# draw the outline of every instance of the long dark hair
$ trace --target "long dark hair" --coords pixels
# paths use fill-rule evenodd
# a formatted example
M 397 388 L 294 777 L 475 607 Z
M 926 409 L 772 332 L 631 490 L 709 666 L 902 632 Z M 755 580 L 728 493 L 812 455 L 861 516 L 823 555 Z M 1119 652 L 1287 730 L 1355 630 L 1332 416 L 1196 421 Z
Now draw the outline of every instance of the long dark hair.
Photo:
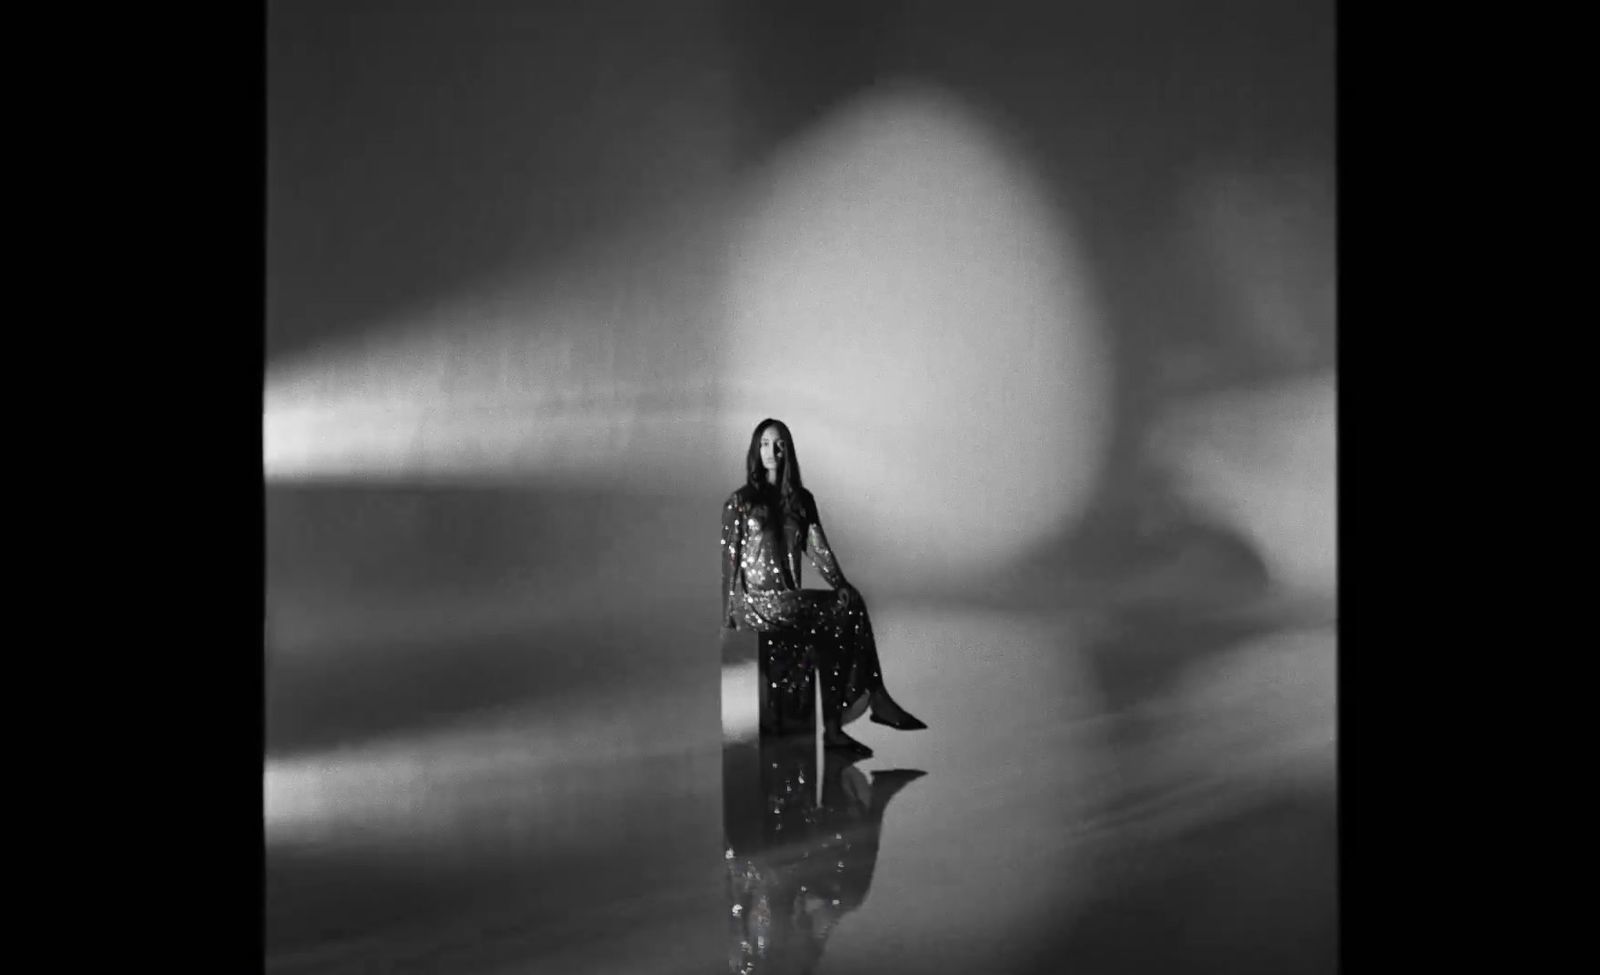
M 800 535 L 802 546 L 806 535 L 805 530 L 813 520 L 809 493 L 803 486 L 801 471 L 792 436 L 786 424 L 774 418 L 765 418 L 757 425 L 752 434 L 746 460 L 747 479 L 743 490 L 749 502 L 770 512 L 775 509 L 785 517 L 798 521 L 802 529 Z M 777 485 L 768 484 L 765 468 L 761 461 L 760 442 L 761 435 L 768 427 L 775 427 L 784 446 L 778 458 Z

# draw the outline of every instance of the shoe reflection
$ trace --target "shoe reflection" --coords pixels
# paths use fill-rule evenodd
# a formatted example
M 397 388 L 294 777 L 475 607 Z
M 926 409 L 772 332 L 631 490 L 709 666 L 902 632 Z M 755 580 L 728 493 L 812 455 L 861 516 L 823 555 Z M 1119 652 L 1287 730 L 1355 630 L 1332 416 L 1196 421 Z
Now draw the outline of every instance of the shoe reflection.
M 729 971 L 741 975 L 797 975 L 815 971 L 831 932 L 842 918 L 865 902 L 876 866 L 885 807 L 900 789 L 926 773 L 919 770 L 887 770 L 866 774 L 854 766 L 852 758 L 829 751 L 824 755 L 818 794 L 816 741 L 809 735 L 725 745 L 724 784 L 727 877 L 730 933 Z

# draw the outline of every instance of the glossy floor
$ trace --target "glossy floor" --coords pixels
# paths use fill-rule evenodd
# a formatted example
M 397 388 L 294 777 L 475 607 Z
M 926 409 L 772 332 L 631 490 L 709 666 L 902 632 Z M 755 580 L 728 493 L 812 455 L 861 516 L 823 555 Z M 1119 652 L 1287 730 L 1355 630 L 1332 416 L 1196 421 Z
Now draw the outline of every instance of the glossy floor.
M 729 843 L 757 826 L 724 816 L 719 684 L 714 668 L 642 668 L 625 624 L 604 632 L 502 632 L 492 648 L 418 640 L 386 670 L 425 680 L 423 660 L 546 660 L 536 673 L 501 661 L 499 704 L 401 720 L 335 741 L 288 733 L 316 723 L 283 716 L 267 769 L 269 971 L 280 972 L 1058 972 L 1330 972 L 1336 970 L 1334 628 L 1327 619 L 1279 614 L 1268 620 L 1143 611 L 1135 614 L 1038 613 L 876 606 L 882 659 L 893 690 L 932 727 L 903 734 L 861 720 L 850 729 L 877 754 L 852 766 L 795 759 L 807 791 L 775 817 L 773 778 L 748 808 L 768 829 L 759 841 Z M 345 683 L 376 709 L 398 689 Z M 550 659 L 566 660 L 566 681 L 551 678 Z M 655 629 L 664 643 L 698 638 Z M 295 668 L 278 667 L 280 697 Z

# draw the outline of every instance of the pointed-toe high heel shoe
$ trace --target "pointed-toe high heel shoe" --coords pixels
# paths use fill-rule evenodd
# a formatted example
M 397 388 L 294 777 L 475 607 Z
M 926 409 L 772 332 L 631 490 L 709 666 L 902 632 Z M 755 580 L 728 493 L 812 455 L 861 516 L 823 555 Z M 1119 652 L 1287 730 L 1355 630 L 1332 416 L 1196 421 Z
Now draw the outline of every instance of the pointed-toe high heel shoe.
M 899 731 L 909 731 L 926 729 L 928 726 L 923 722 L 900 707 L 898 718 L 888 719 L 882 717 L 874 710 L 870 715 L 870 721 Z
M 905 731 L 922 730 L 928 727 L 925 723 L 913 716 L 890 697 L 886 691 L 881 691 L 870 704 L 870 721 L 896 730 Z M 880 704 L 883 710 L 888 710 L 898 715 L 890 719 L 880 715 Z

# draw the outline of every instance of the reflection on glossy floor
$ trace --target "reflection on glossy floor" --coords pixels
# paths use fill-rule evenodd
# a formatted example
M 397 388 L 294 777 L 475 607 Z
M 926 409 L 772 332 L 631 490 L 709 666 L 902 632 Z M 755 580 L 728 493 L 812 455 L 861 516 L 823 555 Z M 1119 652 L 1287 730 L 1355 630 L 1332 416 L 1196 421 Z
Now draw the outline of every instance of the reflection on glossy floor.
M 861 720 L 849 729 L 877 753 L 853 766 L 819 758 L 812 747 L 768 749 L 760 796 L 724 822 L 716 651 L 703 631 L 650 631 L 661 659 L 707 659 L 708 667 L 641 668 L 630 622 L 587 634 L 529 627 L 521 656 L 567 661 L 569 684 L 534 677 L 505 662 L 499 681 L 555 690 L 401 725 L 334 748 L 301 739 L 268 756 L 268 969 L 275 972 L 1060 972 L 1332 972 L 1336 969 L 1334 707 L 1335 629 L 1324 613 L 1036 612 L 882 605 L 880 650 L 892 691 L 932 727 L 902 734 Z M 483 647 L 416 646 L 409 653 L 482 660 Z
M 724 781 L 729 937 L 728 969 L 737 973 L 814 971 L 839 921 L 865 904 L 876 868 L 885 813 L 890 800 L 907 785 L 926 774 L 916 769 L 885 769 L 866 774 L 836 752 L 826 752 L 819 761 L 814 739 L 794 737 L 731 745 Z M 754 808 L 742 808 L 742 793 L 764 802 Z M 748 768 L 737 767 L 748 757 Z

